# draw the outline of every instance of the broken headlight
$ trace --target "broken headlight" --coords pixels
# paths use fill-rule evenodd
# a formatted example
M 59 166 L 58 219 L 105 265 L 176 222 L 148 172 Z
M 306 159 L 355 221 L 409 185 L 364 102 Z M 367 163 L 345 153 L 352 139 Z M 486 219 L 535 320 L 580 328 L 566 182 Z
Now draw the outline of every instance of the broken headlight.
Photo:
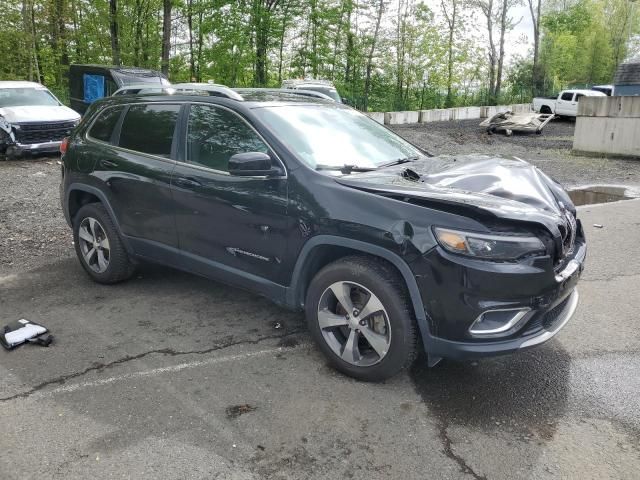
M 439 244 L 446 250 L 453 253 L 489 260 L 508 261 L 513 261 L 526 256 L 547 254 L 544 245 L 540 239 L 534 236 L 520 236 L 485 234 L 460 231 L 434 227 L 434 233 Z

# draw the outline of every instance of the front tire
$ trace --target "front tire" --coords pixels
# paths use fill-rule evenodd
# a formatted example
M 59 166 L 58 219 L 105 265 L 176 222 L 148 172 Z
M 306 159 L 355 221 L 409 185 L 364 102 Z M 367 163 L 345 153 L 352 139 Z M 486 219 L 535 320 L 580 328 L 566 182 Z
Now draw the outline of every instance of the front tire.
M 324 267 L 312 280 L 308 289 L 305 306 L 307 322 L 312 336 L 320 349 L 334 368 L 347 375 L 363 381 L 382 381 L 395 375 L 412 364 L 417 354 L 417 329 L 409 296 L 402 278 L 394 268 L 382 261 L 369 257 L 354 256 L 341 259 Z
M 95 282 L 106 284 L 113 284 L 130 278 L 134 272 L 134 266 L 128 255 L 117 230 L 109 214 L 103 205 L 99 203 L 91 203 L 83 206 L 75 216 L 73 224 L 74 243 L 77 256 L 84 269 Z

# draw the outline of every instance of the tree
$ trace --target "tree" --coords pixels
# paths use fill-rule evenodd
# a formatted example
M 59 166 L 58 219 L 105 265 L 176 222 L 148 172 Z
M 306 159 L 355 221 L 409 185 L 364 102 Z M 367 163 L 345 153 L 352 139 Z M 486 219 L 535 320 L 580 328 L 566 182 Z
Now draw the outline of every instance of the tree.
M 118 12 L 117 5 L 117 0 L 109 0 L 110 10 L 110 17 L 109 15 L 110 23 L 111 46 L 113 65 L 120 65 L 121 63 L 120 57 L 119 34 Z
M 539 60 L 540 32 L 541 11 L 542 7 L 542 0 L 527 0 L 533 25 L 533 40 L 534 45 L 532 75 L 532 95 L 534 96 L 538 95 L 542 88 L 541 83 L 541 74 Z
M 373 35 L 367 58 L 365 80 L 364 91 L 363 110 L 367 112 L 371 83 L 371 76 L 373 64 L 373 58 L 375 50 L 382 17 L 384 10 L 384 0 L 380 0 L 378 7 L 375 26 Z
M 454 56 L 454 43 L 456 32 L 458 28 L 460 0 L 441 0 L 441 9 L 446 21 L 448 31 L 447 46 L 447 74 L 446 89 L 447 91 L 445 107 L 451 107 L 454 105 L 453 90 L 453 78 Z
M 169 59 L 171 46 L 172 10 L 172 0 L 163 0 L 163 17 L 162 40 L 161 63 L 161 70 L 163 74 L 168 75 L 169 69 Z

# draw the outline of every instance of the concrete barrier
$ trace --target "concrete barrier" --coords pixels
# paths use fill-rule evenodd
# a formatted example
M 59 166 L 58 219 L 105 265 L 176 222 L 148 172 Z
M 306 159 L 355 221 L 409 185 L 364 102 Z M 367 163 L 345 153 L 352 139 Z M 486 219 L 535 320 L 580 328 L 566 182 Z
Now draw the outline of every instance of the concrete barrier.
M 419 117 L 419 111 L 401 111 L 397 112 L 384 112 L 384 123 L 390 125 L 407 124 L 418 123 Z
M 366 112 L 367 115 L 371 118 L 377 122 L 381 124 L 384 124 L 385 116 L 384 112 Z
M 531 104 L 521 104 L 494 106 L 481 106 L 461 107 L 446 109 L 436 109 L 413 111 L 385 112 L 384 114 L 376 112 L 366 113 L 381 123 L 392 125 L 420 123 L 460 120 L 477 119 L 490 117 L 498 113 L 509 111 L 516 113 L 525 113 L 531 111 Z
M 419 122 L 422 123 L 438 122 L 443 121 L 450 121 L 450 109 L 433 109 L 429 110 L 420 110 Z
M 460 107 L 450 109 L 450 120 L 460 120 L 475 119 L 479 119 L 481 114 L 481 107 Z
M 573 150 L 579 152 L 623 156 L 640 157 L 640 97 L 624 96 L 626 97 L 584 97 L 580 99 L 574 135 Z

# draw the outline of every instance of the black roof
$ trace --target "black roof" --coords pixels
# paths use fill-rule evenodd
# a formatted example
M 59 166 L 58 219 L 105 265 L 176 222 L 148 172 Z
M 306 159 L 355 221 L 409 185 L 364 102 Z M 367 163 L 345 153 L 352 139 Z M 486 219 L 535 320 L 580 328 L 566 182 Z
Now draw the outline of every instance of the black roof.
M 614 78 L 614 85 L 640 85 L 640 56 L 627 62 L 620 64 Z

